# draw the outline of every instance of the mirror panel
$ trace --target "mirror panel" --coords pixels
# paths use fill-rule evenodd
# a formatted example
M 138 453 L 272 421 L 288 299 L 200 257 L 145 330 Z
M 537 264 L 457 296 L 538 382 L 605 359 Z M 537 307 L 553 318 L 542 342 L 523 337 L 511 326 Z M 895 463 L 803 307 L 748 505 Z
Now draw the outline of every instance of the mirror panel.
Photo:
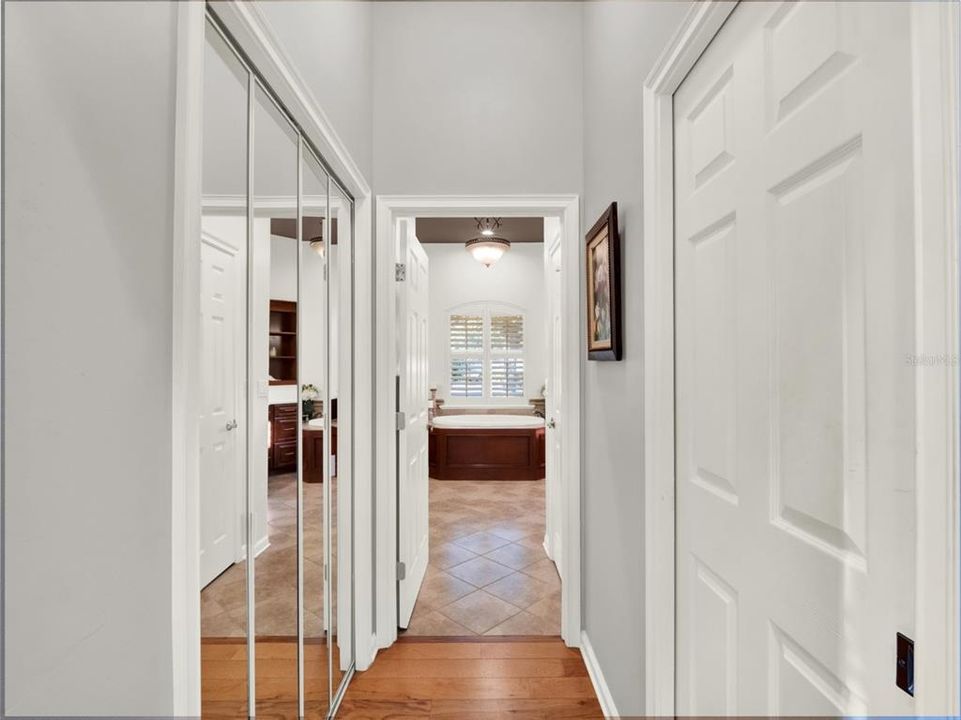
M 324 610 L 329 604 L 324 567 L 328 565 L 326 534 L 328 524 L 327 495 L 326 438 L 329 432 L 327 412 L 328 350 L 326 261 L 329 232 L 327 226 L 328 176 L 305 145 L 302 156 L 302 200 L 301 287 L 300 304 L 302 315 L 301 327 L 303 430 L 304 445 L 302 485 L 304 531 L 303 536 L 304 560 L 303 566 L 305 634 L 304 642 L 305 708 L 308 717 L 323 715 L 329 705 L 328 613 Z
M 328 390 L 332 409 L 333 438 L 337 438 L 337 448 L 331 453 L 330 526 L 332 641 L 330 645 L 331 680 L 331 698 L 335 696 L 353 663 L 352 542 L 351 517 L 352 487 L 351 483 L 352 455 L 352 406 L 353 376 L 351 299 L 353 290 L 353 252 L 352 203 L 335 182 L 330 183 L 330 219 L 328 224 L 331 238 L 328 261 L 329 295 L 328 317 L 330 345 Z
M 201 660 L 202 708 L 203 716 L 244 717 L 248 706 L 246 523 L 246 339 L 247 317 L 246 287 L 247 267 L 247 156 L 248 72 L 211 23 L 207 23 L 205 52 L 201 238 L 200 251 L 201 366 L 199 394 L 199 503 Z
M 254 623 L 256 648 L 255 683 L 256 715 L 298 716 L 298 530 L 299 524 L 298 459 L 300 452 L 298 265 L 297 197 L 299 135 L 258 83 L 254 96 L 253 141 L 253 243 L 250 364 L 257 388 L 254 412 L 256 433 L 251 437 L 252 447 L 251 497 L 254 555 Z

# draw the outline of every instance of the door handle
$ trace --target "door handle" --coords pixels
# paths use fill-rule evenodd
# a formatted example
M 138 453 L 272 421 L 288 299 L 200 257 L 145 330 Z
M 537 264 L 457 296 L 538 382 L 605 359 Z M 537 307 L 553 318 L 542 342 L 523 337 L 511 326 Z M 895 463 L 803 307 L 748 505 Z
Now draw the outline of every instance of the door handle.
M 551 418 L 547 423 L 546 427 L 550 429 L 555 429 L 556 427 L 556 423 L 554 418 Z
M 234 419 L 226 424 L 226 430 L 229 431 L 236 429 L 238 426 L 238 422 Z

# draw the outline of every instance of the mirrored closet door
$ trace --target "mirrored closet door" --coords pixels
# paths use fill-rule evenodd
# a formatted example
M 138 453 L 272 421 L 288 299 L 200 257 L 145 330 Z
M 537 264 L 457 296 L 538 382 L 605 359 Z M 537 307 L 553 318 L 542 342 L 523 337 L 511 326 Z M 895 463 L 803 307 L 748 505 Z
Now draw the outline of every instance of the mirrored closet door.
M 199 444 L 198 491 L 202 708 L 203 716 L 244 717 L 248 709 L 248 590 L 246 557 L 247 537 L 247 479 L 248 434 L 246 381 L 247 369 L 248 121 L 249 73 L 217 31 L 207 27 L 204 70 L 204 101 L 200 273 L 201 349 L 199 387 Z
M 353 204 L 280 103 L 236 51 L 211 12 L 206 31 L 202 245 L 201 261 L 202 311 L 200 506 L 202 708 L 204 717 L 329 717 L 353 672 L 351 501 Z

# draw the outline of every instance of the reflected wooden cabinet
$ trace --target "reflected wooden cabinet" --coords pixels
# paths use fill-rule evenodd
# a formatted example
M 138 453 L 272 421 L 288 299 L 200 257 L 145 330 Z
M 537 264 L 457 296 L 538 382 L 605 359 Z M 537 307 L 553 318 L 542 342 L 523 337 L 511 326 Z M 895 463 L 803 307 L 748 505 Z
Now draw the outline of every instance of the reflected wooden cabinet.
M 268 453 L 268 468 L 270 472 L 296 471 L 297 457 L 297 425 L 298 403 L 284 403 L 270 405 L 268 411 L 268 417 L 270 424 L 270 445 Z
M 298 406 L 295 402 L 269 405 L 268 416 L 270 424 L 270 446 L 268 452 L 268 468 L 270 473 L 291 472 L 296 471 L 297 449 L 297 418 Z M 305 482 L 323 482 L 323 428 L 304 427 L 302 431 L 304 454 L 303 478 Z M 337 458 L 337 421 L 333 420 L 330 453 Z
M 323 428 L 304 428 L 303 433 L 304 460 L 303 469 L 303 481 L 309 483 L 316 483 L 323 482 Z M 331 445 L 330 451 L 334 459 L 335 466 L 331 469 L 336 476 L 337 438 L 337 424 L 336 420 L 332 422 Z

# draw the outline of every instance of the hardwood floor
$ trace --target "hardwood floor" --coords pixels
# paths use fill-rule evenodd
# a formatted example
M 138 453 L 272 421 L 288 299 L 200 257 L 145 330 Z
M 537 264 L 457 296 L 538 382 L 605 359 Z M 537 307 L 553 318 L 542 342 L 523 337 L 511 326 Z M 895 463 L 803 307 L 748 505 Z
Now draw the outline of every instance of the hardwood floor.
M 247 647 L 245 643 L 232 638 L 219 639 L 204 639 L 201 646 L 202 718 L 219 720 L 247 718 Z M 289 638 L 273 640 L 258 640 L 256 644 L 256 681 L 257 717 L 273 720 L 297 720 L 297 676 L 296 643 Z M 323 642 L 309 642 L 304 645 L 305 697 L 305 715 L 311 720 L 318 720 L 325 717 L 328 704 L 328 671 L 327 645 Z
M 426 718 L 457 720 L 493 720 L 507 717 L 520 720 L 546 720 L 556 718 L 604 718 L 579 651 L 565 647 L 559 637 L 526 637 L 404 638 L 380 653 L 370 670 L 354 675 L 336 718 L 375 720 Z M 203 701 L 202 717 L 207 718 L 246 718 L 246 646 L 235 642 L 215 642 L 202 645 Z M 257 717 L 281 720 L 296 719 L 296 678 L 295 645 L 289 642 L 257 642 L 258 690 Z M 305 645 L 306 718 L 321 719 L 326 705 L 326 645 Z
M 565 647 L 559 637 L 513 638 L 486 638 L 419 638 L 401 639 L 392 647 L 380 653 L 370 670 L 356 674 L 348 689 L 337 717 L 376 720 L 391 718 L 435 718 L 492 720 L 505 717 L 529 719 L 576 718 L 604 718 L 579 651 Z

